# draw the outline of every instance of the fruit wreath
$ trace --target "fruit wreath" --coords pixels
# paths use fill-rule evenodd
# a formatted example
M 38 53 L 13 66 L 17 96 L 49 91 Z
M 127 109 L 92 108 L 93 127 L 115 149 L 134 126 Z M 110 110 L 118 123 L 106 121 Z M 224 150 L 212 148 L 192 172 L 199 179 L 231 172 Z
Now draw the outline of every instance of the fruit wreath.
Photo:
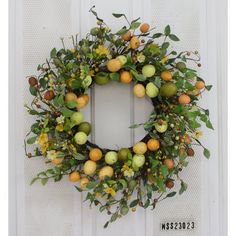
M 202 133 L 199 129 L 204 122 L 207 128 L 213 129 L 209 116 L 209 110 L 202 108 L 197 104 L 203 92 L 211 89 L 212 85 L 206 85 L 203 79 L 199 77 L 195 69 L 190 68 L 190 64 L 200 67 L 200 57 L 198 51 L 185 51 L 178 53 L 170 48 L 170 41 L 179 41 L 178 37 L 172 33 L 169 25 L 165 27 L 164 32 L 158 32 L 147 23 L 141 23 L 139 18 L 130 22 L 124 14 L 112 14 L 116 18 L 124 18 L 127 22 L 127 26 L 123 26 L 119 31 L 112 33 L 110 28 L 97 14 L 93 7 L 89 10 L 97 18 L 97 26 L 91 29 L 84 39 L 79 40 L 77 35 L 72 37 L 72 47 L 67 50 L 62 38 L 62 49 L 53 48 L 46 63 L 38 66 L 38 75 L 27 77 L 30 86 L 29 90 L 33 97 L 31 104 L 25 106 L 29 114 L 36 117 L 25 140 L 25 150 L 28 158 L 39 157 L 49 165 L 49 169 L 37 174 L 32 183 L 38 180 L 44 185 L 51 179 L 56 182 L 61 180 L 64 175 L 71 181 L 75 183 L 75 187 L 79 192 L 87 191 L 86 199 L 92 205 L 99 207 L 100 212 L 106 211 L 111 217 L 105 226 L 131 211 L 135 211 L 137 206 L 154 209 L 159 202 L 167 198 L 174 197 L 177 192 L 181 194 L 187 189 L 187 185 L 181 177 L 181 171 L 188 165 L 188 161 L 195 155 L 194 146 L 202 146 L 205 157 L 210 158 L 210 151 L 198 140 Z M 130 128 L 143 127 L 147 134 L 142 140 L 136 143 L 131 147 L 121 147 L 117 150 L 111 150 L 101 147 L 91 142 L 89 136 L 93 129 L 90 123 L 84 120 L 83 109 L 89 102 L 88 89 L 93 89 L 93 85 L 103 86 L 111 81 L 127 84 L 132 84 L 134 96 L 141 99 L 147 96 L 153 104 L 153 111 L 147 121 L 141 124 L 133 124 Z M 27 151 L 27 145 L 37 145 L 32 153 Z

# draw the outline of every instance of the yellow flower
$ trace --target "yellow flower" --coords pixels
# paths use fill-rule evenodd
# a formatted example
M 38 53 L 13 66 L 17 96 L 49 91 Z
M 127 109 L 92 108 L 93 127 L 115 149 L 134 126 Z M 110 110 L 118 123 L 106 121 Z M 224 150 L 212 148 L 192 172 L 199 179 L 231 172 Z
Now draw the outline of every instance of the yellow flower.
M 201 131 L 195 131 L 195 134 L 194 132 L 193 137 L 197 139 L 203 135 L 203 132 Z
M 41 146 L 48 142 L 48 135 L 45 133 L 41 133 L 38 138 L 38 142 L 40 146 Z
M 90 70 L 89 73 L 90 76 L 94 76 L 95 74 L 94 70 Z
M 111 195 L 113 198 L 116 194 L 116 191 L 112 188 L 110 187 L 108 187 L 104 189 L 104 192 Z
M 95 49 L 95 51 L 99 56 L 104 55 L 108 55 L 109 53 L 109 52 L 108 48 L 103 45 L 99 45 L 97 49 Z
M 134 174 L 134 172 L 132 168 L 131 168 L 127 165 L 123 165 L 122 169 L 121 170 L 124 174 L 124 176 L 128 177 L 132 177 Z
M 141 53 L 140 52 L 137 56 L 138 63 L 139 61 L 140 63 L 144 62 L 146 57 L 144 57 L 146 56 Z
M 57 131 L 62 132 L 64 129 L 63 123 L 62 125 L 61 123 L 57 125 L 56 128 Z
M 162 58 L 161 63 L 164 64 L 168 61 L 168 57 L 166 56 Z
M 95 193 L 97 194 L 95 194 L 97 198 L 102 198 L 102 194 L 98 192 Z

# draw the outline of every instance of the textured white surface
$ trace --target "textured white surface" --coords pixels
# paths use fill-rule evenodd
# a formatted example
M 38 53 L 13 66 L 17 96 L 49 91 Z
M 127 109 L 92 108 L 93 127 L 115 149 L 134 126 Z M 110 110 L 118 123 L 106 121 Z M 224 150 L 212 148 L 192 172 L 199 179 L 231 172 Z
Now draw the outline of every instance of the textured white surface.
M 162 202 L 154 212 L 139 210 L 134 214 L 125 217 L 104 231 L 102 226 L 107 216 L 98 213 L 96 209 L 90 210 L 86 204 L 82 204 L 81 196 L 66 179 L 57 184 L 50 183 L 44 187 L 37 183 L 30 188 L 29 183 L 34 174 L 46 167 L 41 159 L 27 160 L 20 156 L 23 169 L 20 173 L 24 173 L 24 180 L 19 175 L 18 190 L 23 200 L 22 204 L 18 204 L 18 211 L 21 212 L 19 222 L 21 222 L 18 233 L 21 236 L 50 236 L 56 235 L 60 236 L 69 235 L 84 236 L 119 235 L 126 236 L 131 234 L 136 236 L 173 235 L 189 236 L 194 235 L 201 236 L 216 235 L 206 233 L 206 225 L 204 220 L 209 221 L 209 216 L 206 210 L 208 200 L 202 191 L 208 188 L 207 169 L 202 168 L 203 164 L 207 165 L 217 160 L 217 153 L 212 152 L 215 154 L 210 162 L 206 161 L 200 152 L 190 163 L 189 167 L 182 173 L 189 185 L 189 191 L 182 196 Z M 53 0 L 49 1 L 43 0 L 24 0 L 23 11 L 24 15 L 23 26 L 23 76 L 35 73 L 37 65 L 47 57 L 51 48 L 60 45 L 59 36 L 67 37 L 78 32 L 84 35 L 95 20 L 89 15 L 88 10 L 92 5 L 96 5 L 96 9 L 104 19 L 108 21 L 113 28 L 118 28 L 124 21 L 112 20 L 111 12 L 125 12 L 130 18 L 140 16 L 162 30 L 167 23 L 172 26 L 172 30 L 183 40 L 176 45 L 176 49 L 200 49 L 204 43 L 200 33 L 200 13 L 201 7 L 198 0 L 165 1 L 159 0 L 146 1 L 138 0 L 128 1 L 122 0 L 118 1 L 100 0 L 87 1 L 77 0 Z M 127 89 L 117 85 L 107 85 L 113 89 L 113 96 L 109 95 L 103 88 L 96 88 L 93 94 L 96 102 L 91 105 L 92 113 L 96 115 L 90 118 L 90 109 L 86 110 L 86 115 L 96 126 L 94 138 L 97 143 L 110 147 L 119 146 L 130 143 L 141 138 L 143 134 L 142 130 L 135 131 L 134 134 L 127 128 L 132 120 L 136 122 L 144 121 L 151 108 L 148 100 L 138 100 L 133 98 Z M 159 227 L 160 220 L 173 220 L 194 219 L 197 223 L 197 228 L 194 232 L 166 233 L 161 233 Z M 213 108 L 214 123 L 217 124 L 217 100 L 204 98 L 204 103 Z M 213 135 L 207 133 L 206 144 L 212 147 L 217 145 L 217 132 Z M 24 112 L 24 131 L 32 120 Z M 24 100 L 28 101 L 26 80 L 21 79 L 24 86 Z M 208 81 L 216 85 L 215 78 L 209 76 Z M 111 118 L 113 122 L 105 116 L 110 116 L 118 112 L 117 116 Z M 117 105 L 112 112 L 111 102 Z M 114 135 L 115 145 L 111 138 Z M 118 121 L 118 114 L 122 114 Z M 203 69 L 203 74 L 208 75 Z M 211 197 L 213 204 L 215 200 Z

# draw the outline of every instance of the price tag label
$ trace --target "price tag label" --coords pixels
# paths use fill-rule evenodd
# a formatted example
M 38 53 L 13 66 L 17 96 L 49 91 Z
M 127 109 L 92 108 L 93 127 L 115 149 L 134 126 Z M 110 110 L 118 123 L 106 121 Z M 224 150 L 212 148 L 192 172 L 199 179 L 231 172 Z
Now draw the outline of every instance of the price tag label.
M 193 220 L 165 220 L 160 223 L 160 230 L 163 231 L 167 231 L 165 232 L 172 231 L 194 231 L 196 228 L 196 222 Z

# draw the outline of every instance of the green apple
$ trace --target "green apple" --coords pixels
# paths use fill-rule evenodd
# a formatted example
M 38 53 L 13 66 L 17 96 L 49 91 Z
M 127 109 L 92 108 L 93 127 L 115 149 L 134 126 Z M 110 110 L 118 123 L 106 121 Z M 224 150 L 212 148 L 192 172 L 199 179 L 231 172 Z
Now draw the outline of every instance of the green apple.
M 158 120 L 156 124 L 155 122 L 155 128 L 159 133 L 163 133 L 167 130 L 168 126 L 168 125 L 167 121 L 163 120 L 159 120 L 159 122 Z
M 129 183 L 128 181 L 128 187 L 130 190 L 134 190 L 134 188 L 135 188 L 137 184 L 135 180 L 133 178 L 132 181 L 131 179 Z
M 118 56 L 116 57 L 120 62 L 122 66 L 127 63 L 127 58 L 123 55 Z
M 88 136 L 90 134 L 91 130 L 91 124 L 88 122 L 84 122 L 80 123 L 80 124 L 78 128 L 78 132 L 79 131 L 86 133 Z
M 130 151 L 128 148 L 121 148 L 118 152 L 118 160 L 121 161 L 125 162 L 128 158 L 128 153 L 129 155 Z
M 166 82 L 168 83 L 163 84 L 160 89 L 160 95 L 164 97 L 171 97 L 176 95 L 177 91 L 177 87 L 174 83 L 170 82 Z
M 78 125 L 79 124 L 84 120 L 84 116 L 82 112 L 74 112 L 71 117 L 71 121 L 74 125 Z
M 108 83 L 109 81 L 109 74 L 104 72 L 100 72 L 96 74 L 95 79 L 95 83 L 99 85 L 104 85 Z
M 150 82 L 146 85 L 146 94 L 151 98 L 153 98 L 157 96 L 159 92 L 159 88 L 157 87 L 156 86 L 154 83 Z
M 118 158 L 118 156 L 117 152 L 113 151 L 110 151 L 106 153 L 105 157 L 105 161 L 107 164 L 112 165 L 117 162 Z
M 142 70 L 142 74 L 146 77 L 149 78 L 147 77 L 151 77 L 155 74 L 156 70 L 154 66 L 152 65 L 147 65 L 143 66 Z
M 143 166 L 145 162 L 145 156 L 143 155 L 134 155 L 133 157 L 132 166 L 134 167 L 138 167 L 139 168 Z
M 79 131 L 81 132 L 77 132 L 74 137 L 76 143 L 80 145 L 82 145 L 86 143 L 88 138 L 86 133 Z

